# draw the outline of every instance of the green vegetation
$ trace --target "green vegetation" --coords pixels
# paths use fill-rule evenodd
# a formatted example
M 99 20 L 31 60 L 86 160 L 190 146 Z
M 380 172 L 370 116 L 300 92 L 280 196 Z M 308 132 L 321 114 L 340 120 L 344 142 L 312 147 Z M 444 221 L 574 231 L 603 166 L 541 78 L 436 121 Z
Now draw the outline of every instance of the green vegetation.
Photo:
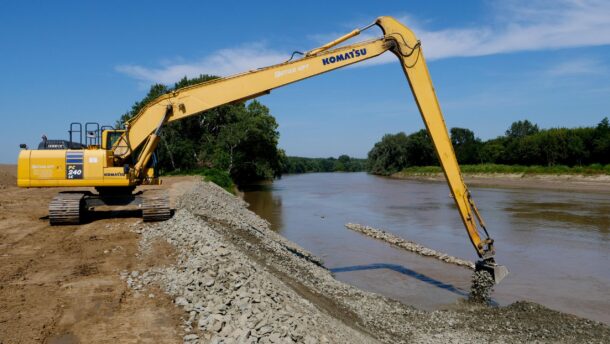
M 463 171 L 469 173 L 541 173 L 561 174 L 566 173 L 584 174 L 607 173 L 610 162 L 610 124 L 608 118 L 604 118 L 596 127 L 538 129 L 537 125 L 527 120 L 514 122 L 503 136 L 485 141 L 478 139 L 471 130 L 462 128 L 451 128 L 450 135 L 459 164 L 464 164 Z M 414 173 L 422 173 L 440 171 L 431 140 L 424 129 L 409 135 L 402 133 L 385 135 L 369 152 L 367 170 L 374 174 L 389 175 L 403 170 Z
M 199 168 L 197 169 L 185 170 L 168 172 L 163 174 L 168 176 L 177 175 L 198 175 L 202 176 L 204 180 L 212 182 L 218 185 L 224 189 L 231 193 L 235 193 L 236 188 L 231 177 L 227 171 L 211 168 Z
M 161 140 L 156 153 L 157 166 L 162 174 L 175 173 L 184 173 L 188 171 L 209 171 L 207 177 L 219 182 L 224 187 L 228 184 L 223 180 L 221 172 L 225 173 L 237 184 L 244 184 L 263 179 L 271 179 L 280 175 L 283 153 L 277 147 L 279 137 L 278 126 L 268 108 L 257 101 L 242 102 L 225 105 L 182 120 L 167 124 L 161 131 Z M 124 114 L 117 124 L 121 126 L 140 111 L 149 102 L 171 90 L 211 80 L 217 77 L 206 75 L 191 79 L 183 78 L 171 88 L 160 84 L 153 85 L 144 99 L 135 103 L 130 111 Z
M 563 165 L 545 166 L 532 166 L 512 165 L 490 164 L 478 164 L 474 165 L 461 165 L 460 167 L 463 173 L 470 174 L 491 174 L 495 173 L 508 174 L 554 174 L 552 175 L 563 174 L 594 175 L 603 174 L 610 175 L 610 164 L 604 165 L 598 164 L 594 164 L 586 166 L 575 166 L 571 167 Z M 432 175 L 442 173 L 440 166 L 412 166 L 404 169 L 399 173 L 407 175 Z
M 298 173 L 321 172 L 360 172 L 366 170 L 366 159 L 359 159 L 350 157 L 346 155 L 340 155 L 337 159 L 332 157 L 328 158 L 316 158 L 294 157 L 285 157 L 282 163 L 282 173 L 287 173 L 291 174 Z

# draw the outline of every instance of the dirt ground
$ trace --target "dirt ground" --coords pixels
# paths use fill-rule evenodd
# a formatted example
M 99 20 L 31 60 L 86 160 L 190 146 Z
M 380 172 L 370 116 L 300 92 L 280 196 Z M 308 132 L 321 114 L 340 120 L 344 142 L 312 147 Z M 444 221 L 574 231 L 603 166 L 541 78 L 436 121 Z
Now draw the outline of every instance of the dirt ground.
M 48 203 L 59 189 L 20 189 L 15 186 L 15 165 L 0 165 L 0 344 L 25 343 L 116 343 L 119 337 L 121 343 L 169 343 L 182 341 L 177 329 L 182 313 L 163 292 L 154 292 L 144 295 L 133 293 L 119 277 L 119 272 L 171 263 L 171 249 L 160 244 L 156 251 L 164 254 L 153 257 L 138 257 L 138 234 L 131 231 L 132 226 L 140 222 L 135 213 L 123 214 L 124 218 L 111 218 L 111 212 L 101 213 L 99 217 L 88 223 L 78 226 L 50 227 L 46 216 Z M 171 182 L 164 187 L 172 187 Z

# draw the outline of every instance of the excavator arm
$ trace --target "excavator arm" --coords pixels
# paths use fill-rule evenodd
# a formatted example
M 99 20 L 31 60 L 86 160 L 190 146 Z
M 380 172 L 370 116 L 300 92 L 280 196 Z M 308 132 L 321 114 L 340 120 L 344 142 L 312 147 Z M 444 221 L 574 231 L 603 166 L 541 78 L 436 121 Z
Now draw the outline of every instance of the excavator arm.
M 308 52 L 302 58 L 224 78 L 217 79 L 172 91 L 151 102 L 135 117 L 126 124 L 126 131 L 113 147 L 115 159 L 125 161 L 137 149 L 141 147 L 134 169 L 137 177 L 147 165 L 159 141 L 159 132 L 164 124 L 197 114 L 224 104 L 248 100 L 268 93 L 273 89 L 324 73 L 376 57 L 389 50 L 396 55 L 401 64 L 428 132 L 432 140 L 452 195 L 470 240 L 478 255 L 482 260 L 477 264 L 477 268 L 489 271 L 497 283 L 509 273 L 506 268 L 495 263 L 493 240 L 489 237 L 483 220 L 478 211 L 464 182 L 448 133 L 423 54 L 421 44 L 412 31 L 391 17 L 380 17 L 372 24 L 362 29 L 357 29 L 335 40 Z M 385 35 L 381 38 L 336 48 L 333 48 L 374 25 L 379 26 Z M 481 236 L 479 229 L 483 231 L 485 237 Z

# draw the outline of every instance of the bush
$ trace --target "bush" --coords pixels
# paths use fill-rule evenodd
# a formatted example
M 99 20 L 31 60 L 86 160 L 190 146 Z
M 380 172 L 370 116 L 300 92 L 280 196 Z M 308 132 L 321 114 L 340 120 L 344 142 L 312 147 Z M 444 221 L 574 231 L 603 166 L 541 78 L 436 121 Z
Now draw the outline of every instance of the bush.
M 200 173 L 206 181 L 212 182 L 220 186 L 224 189 L 232 193 L 234 193 L 235 186 L 228 172 L 222 170 L 216 169 L 203 169 Z
M 213 182 L 214 183 L 231 193 L 235 194 L 235 185 L 229 173 L 223 170 L 218 169 L 214 168 L 198 168 L 200 169 L 178 170 L 163 174 L 166 176 L 185 175 L 198 175 L 202 176 L 205 181 Z

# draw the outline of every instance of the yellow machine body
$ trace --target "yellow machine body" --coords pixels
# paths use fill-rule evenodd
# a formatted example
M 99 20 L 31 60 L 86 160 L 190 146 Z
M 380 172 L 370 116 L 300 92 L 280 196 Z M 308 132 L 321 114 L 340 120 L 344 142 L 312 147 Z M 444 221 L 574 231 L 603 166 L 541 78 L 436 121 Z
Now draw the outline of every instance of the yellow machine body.
M 130 170 L 123 167 L 113 167 L 113 154 L 111 150 L 97 149 L 83 149 L 81 150 L 22 150 L 19 155 L 18 162 L 18 176 L 17 183 L 19 187 L 126 187 L 138 185 Z M 159 179 L 154 177 L 153 171 L 151 167 L 147 172 L 146 182 L 141 184 L 159 184 Z

